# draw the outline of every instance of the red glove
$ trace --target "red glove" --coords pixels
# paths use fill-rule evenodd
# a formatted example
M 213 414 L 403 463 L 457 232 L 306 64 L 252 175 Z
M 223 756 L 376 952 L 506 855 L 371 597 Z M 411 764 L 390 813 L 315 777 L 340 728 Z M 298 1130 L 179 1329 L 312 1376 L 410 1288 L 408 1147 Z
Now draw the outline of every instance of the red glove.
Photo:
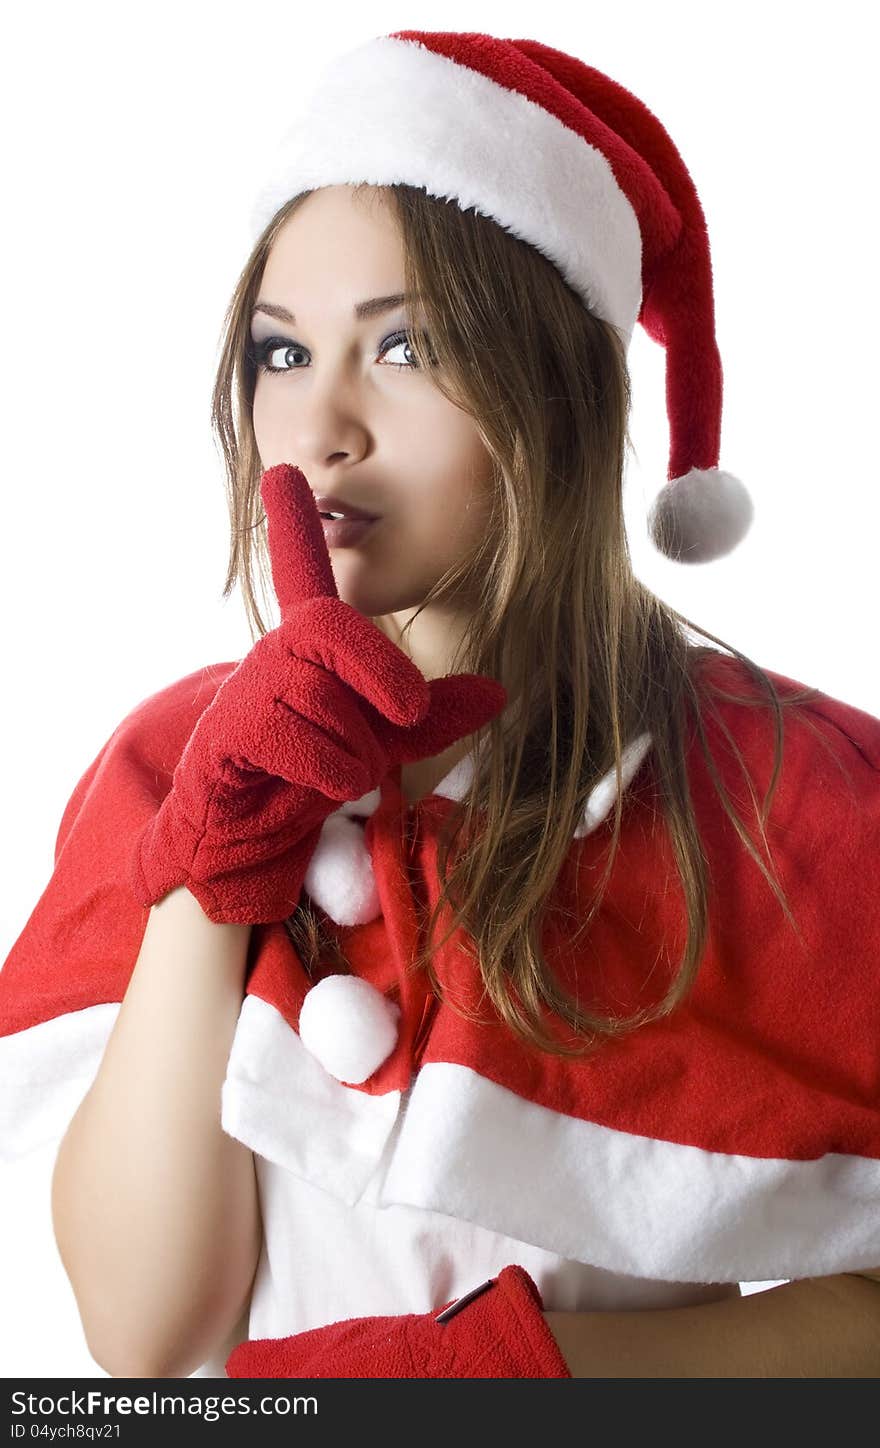
M 151 905 L 184 884 L 214 922 L 267 923 L 284 919 L 295 909 L 323 821 L 341 805 L 377 788 L 392 764 L 431 757 L 487 724 L 504 707 L 508 694 L 498 682 L 478 675 L 451 675 L 427 683 L 414 663 L 365 616 L 339 598 L 317 507 L 302 471 L 283 463 L 262 474 L 261 495 L 267 518 L 272 575 L 281 613 L 281 625 L 261 637 L 222 686 L 200 717 L 174 771 L 171 789 L 138 841 L 131 864 L 131 885 L 140 904 Z
M 508 1265 L 497 1276 L 447 1306 L 437 1315 L 430 1313 L 348 1319 L 284 1338 L 247 1340 L 234 1348 L 225 1364 L 229 1378 L 285 1377 L 290 1378 L 502 1378 L 573 1377 L 543 1315 L 543 1301 L 531 1276 L 519 1265 Z M 446 1321 L 439 1320 L 450 1310 Z

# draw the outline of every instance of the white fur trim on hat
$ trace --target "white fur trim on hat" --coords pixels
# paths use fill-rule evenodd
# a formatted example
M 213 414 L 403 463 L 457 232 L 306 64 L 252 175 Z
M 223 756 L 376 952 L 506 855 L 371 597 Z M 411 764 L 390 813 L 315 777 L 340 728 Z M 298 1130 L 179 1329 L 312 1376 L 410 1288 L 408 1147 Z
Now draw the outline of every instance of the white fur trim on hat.
M 298 106 L 295 118 L 276 149 L 274 162 L 251 210 L 251 229 L 254 241 L 284 202 L 303 190 L 363 182 L 375 185 L 409 184 L 488 216 L 547 257 L 596 314 L 614 325 L 629 345 L 642 301 L 642 238 L 636 212 L 618 184 L 606 156 L 544 108 L 521 94 L 415 41 L 381 36 L 331 59 Z

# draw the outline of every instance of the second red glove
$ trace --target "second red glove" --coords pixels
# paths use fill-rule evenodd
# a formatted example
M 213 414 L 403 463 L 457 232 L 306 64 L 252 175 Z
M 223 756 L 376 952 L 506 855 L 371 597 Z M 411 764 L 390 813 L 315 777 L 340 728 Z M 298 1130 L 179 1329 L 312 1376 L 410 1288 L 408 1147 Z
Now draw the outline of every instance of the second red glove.
M 420 1378 L 506 1378 L 573 1377 L 543 1315 L 542 1298 L 531 1276 L 520 1265 L 508 1265 L 492 1280 L 449 1304 L 441 1312 L 347 1319 L 281 1339 L 258 1339 L 242 1342 L 232 1351 L 225 1365 L 228 1377 L 345 1378 L 397 1377 Z

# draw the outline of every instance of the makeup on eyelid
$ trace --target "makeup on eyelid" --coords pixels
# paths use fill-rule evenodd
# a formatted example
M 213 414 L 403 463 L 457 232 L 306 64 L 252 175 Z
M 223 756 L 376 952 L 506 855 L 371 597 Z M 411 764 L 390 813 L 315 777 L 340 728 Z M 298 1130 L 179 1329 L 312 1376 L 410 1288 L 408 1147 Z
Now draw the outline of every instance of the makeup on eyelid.
M 277 336 L 271 336 L 265 339 L 251 339 L 248 350 L 251 359 L 260 371 L 270 374 L 278 374 L 303 369 L 296 367 L 274 367 L 267 361 L 273 352 L 283 349 L 309 352 L 308 348 L 301 343 Z M 430 340 L 425 332 L 418 333 L 412 328 L 404 328 L 387 335 L 380 343 L 377 355 L 381 358 L 389 351 L 401 345 L 409 344 L 411 354 L 413 359 L 411 363 L 393 363 L 387 364 L 399 370 L 421 370 L 419 362 L 412 351 L 411 340 L 415 335 L 419 336 L 426 346 L 431 360 L 435 361 L 430 344 Z

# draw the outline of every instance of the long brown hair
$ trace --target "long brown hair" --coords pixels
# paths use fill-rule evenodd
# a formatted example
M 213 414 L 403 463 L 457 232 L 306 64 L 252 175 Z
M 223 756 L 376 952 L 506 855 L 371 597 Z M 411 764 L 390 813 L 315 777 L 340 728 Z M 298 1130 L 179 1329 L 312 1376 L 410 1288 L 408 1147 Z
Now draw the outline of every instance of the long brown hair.
M 419 295 L 429 346 L 414 332 L 410 348 L 446 397 L 474 417 L 495 466 L 496 527 L 433 587 L 421 606 L 452 597 L 464 580 L 480 579 L 480 600 L 451 670 L 502 678 L 518 705 L 490 723 L 484 764 L 472 742 L 473 785 L 438 838 L 441 897 L 426 923 L 426 945 L 410 968 L 427 970 L 436 993 L 442 993 L 430 959 L 457 925 L 468 931 L 491 1004 L 513 1031 L 538 1049 L 577 1057 L 672 1011 L 693 986 L 707 939 L 709 891 L 705 861 L 691 801 L 685 759 L 687 731 L 694 728 L 721 804 L 797 933 L 797 923 L 774 875 L 765 829 L 782 762 L 783 710 L 816 697 L 815 688 L 782 696 L 758 664 L 657 598 L 632 573 L 621 498 L 631 401 L 624 347 L 614 327 L 593 315 L 545 257 L 479 213 L 403 184 L 351 190 L 381 192 L 395 209 L 405 253 L 406 291 Z M 613 766 L 618 785 L 608 865 L 583 919 L 573 923 L 574 940 L 590 927 L 611 874 L 620 836 L 622 750 L 644 730 L 652 735 L 651 761 L 686 905 L 688 938 L 672 984 L 660 1002 L 623 1017 L 584 1010 L 562 986 L 544 958 L 540 936 L 553 891 L 593 785 Z M 240 582 L 254 640 L 267 631 L 256 600 L 256 580 L 267 603 L 271 577 L 259 488 L 261 469 L 252 424 L 255 371 L 249 339 L 250 318 L 273 238 L 310 192 L 287 201 L 265 228 L 241 274 L 226 312 L 211 420 L 225 460 L 232 542 L 223 597 Z M 740 751 L 712 702 L 713 697 L 773 711 L 775 767 L 758 819 L 769 871 L 731 803 L 708 747 L 700 708 L 714 716 L 748 778 Z M 347 968 L 338 940 L 304 894 L 286 924 L 307 971 L 325 963 Z M 728 692 L 707 680 L 700 664 L 719 650 L 688 641 L 687 630 L 709 639 L 740 661 L 758 687 L 759 698 Z M 575 1034 L 567 1044 L 545 1028 L 547 1009 Z M 453 910 L 443 942 L 433 939 L 442 908 Z

